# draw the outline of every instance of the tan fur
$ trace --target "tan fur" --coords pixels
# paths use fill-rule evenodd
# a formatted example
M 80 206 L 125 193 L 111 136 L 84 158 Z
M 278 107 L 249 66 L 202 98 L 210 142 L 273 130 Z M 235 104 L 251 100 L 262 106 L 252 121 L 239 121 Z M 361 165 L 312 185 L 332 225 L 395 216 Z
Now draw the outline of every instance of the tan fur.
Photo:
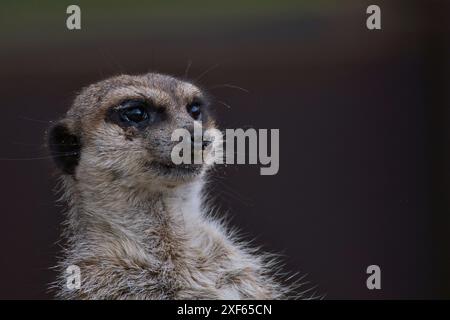
M 274 266 L 271 260 L 236 240 L 224 227 L 220 221 L 210 216 L 202 201 L 202 190 L 207 169 L 206 165 L 196 175 L 172 174 L 162 174 L 148 163 L 153 160 L 170 162 L 170 153 L 174 143 L 169 140 L 173 129 L 192 126 L 193 121 L 184 108 L 194 97 L 203 95 L 202 91 L 192 84 L 159 74 L 147 74 L 140 76 L 118 76 L 87 87 L 77 97 L 61 123 L 80 138 L 82 145 L 79 162 L 73 175 L 61 174 L 63 198 L 69 205 L 64 236 L 67 243 L 59 266 L 61 275 L 56 285 L 58 290 L 57 297 L 65 299 L 273 299 L 286 298 L 289 293 L 287 289 L 277 283 L 272 276 Z M 140 133 L 134 128 L 125 129 L 104 120 L 107 110 L 125 99 L 136 97 L 150 99 L 155 104 L 165 108 L 169 116 L 167 120 Z M 82 283 L 80 290 L 69 290 L 66 286 L 65 268 L 70 265 L 80 266 Z M 207 123 L 208 127 L 214 127 L 214 122 L 211 118 Z

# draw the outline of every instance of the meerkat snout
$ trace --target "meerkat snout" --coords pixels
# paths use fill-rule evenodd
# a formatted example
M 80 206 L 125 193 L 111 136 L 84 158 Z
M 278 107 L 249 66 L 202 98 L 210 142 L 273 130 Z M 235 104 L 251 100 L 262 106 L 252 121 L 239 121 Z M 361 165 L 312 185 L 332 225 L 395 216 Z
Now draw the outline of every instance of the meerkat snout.
M 195 122 L 206 129 L 215 127 L 209 108 L 209 104 L 205 94 L 193 84 L 160 74 L 147 74 L 140 76 L 120 76 L 96 83 L 84 89 L 76 99 L 64 118 L 49 131 L 49 147 L 57 165 L 63 173 L 76 177 L 87 173 L 95 169 L 97 173 L 112 174 L 116 177 L 120 176 L 130 178 L 137 177 L 141 180 L 176 183 L 188 181 L 202 174 L 206 169 L 206 164 L 189 164 L 175 165 L 171 160 L 171 151 L 176 142 L 170 140 L 174 130 L 183 128 L 193 133 Z M 201 147 L 204 151 L 210 142 L 203 140 Z

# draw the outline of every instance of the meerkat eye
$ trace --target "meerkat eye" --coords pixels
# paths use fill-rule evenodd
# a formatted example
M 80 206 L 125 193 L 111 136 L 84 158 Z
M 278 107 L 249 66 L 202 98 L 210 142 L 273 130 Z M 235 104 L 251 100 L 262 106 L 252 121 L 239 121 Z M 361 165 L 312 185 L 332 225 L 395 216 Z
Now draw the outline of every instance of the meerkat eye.
M 106 122 L 111 122 L 124 128 L 132 126 L 142 129 L 150 125 L 163 121 L 167 118 L 167 115 L 164 108 L 154 106 L 152 102 L 136 99 L 137 100 L 130 99 L 121 102 L 120 104 L 112 107 L 107 111 L 105 119 Z
M 138 100 L 128 100 L 121 103 L 118 109 L 118 114 L 122 123 L 133 125 L 134 124 L 139 124 L 143 122 L 148 121 L 150 117 L 148 110 L 149 108 L 146 102 Z
M 126 109 L 121 112 L 121 116 L 122 120 L 128 122 L 139 123 L 148 119 L 148 114 L 147 112 L 144 108 L 137 106 L 133 107 L 131 107 Z
M 187 106 L 187 111 L 191 116 L 194 120 L 201 120 L 202 111 L 202 107 L 201 103 L 197 102 L 193 102 Z

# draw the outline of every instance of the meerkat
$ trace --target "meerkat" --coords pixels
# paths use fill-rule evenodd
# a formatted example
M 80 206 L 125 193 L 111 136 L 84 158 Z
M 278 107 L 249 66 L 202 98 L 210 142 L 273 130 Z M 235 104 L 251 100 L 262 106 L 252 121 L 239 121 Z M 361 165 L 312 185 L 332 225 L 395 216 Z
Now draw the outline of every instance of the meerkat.
M 64 117 L 48 130 L 48 144 L 57 167 L 62 188 L 62 198 L 68 205 L 63 236 L 65 243 L 59 267 L 60 275 L 56 283 L 57 297 L 63 299 L 282 299 L 290 297 L 291 289 L 273 276 L 274 266 L 271 259 L 237 240 L 218 218 L 213 218 L 204 202 L 203 189 L 209 164 L 173 165 L 170 154 L 175 142 L 170 139 L 174 129 L 183 128 L 192 131 L 194 123 L 201 122 L 204 128 L 215 128 L 215 122 L 209 111 L 207 95 L 194 84 L 161 74 L 151 73 L 137 76 L 121 75 L 90 85 L 81 91 Z M 68 289 L 65 270 L 72 265 L 78 266 L 81 273 L 81 288 Z

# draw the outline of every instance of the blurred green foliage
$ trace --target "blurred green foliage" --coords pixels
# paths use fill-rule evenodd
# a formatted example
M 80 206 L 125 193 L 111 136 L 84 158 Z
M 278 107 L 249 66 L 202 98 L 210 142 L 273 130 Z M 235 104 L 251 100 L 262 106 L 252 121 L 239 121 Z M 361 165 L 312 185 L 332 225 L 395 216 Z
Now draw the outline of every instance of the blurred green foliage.
M 65 17 L 65 9 L 72 4 L 76 4 L 80 6 L 84 15 L 100 19 L 104 19 L 109 17 L 120 18 L 124 20 L 141 19 L 160 19 L 166 17 L 178 17 L 184 20 L 194 19 L 227 18 L 231 19 L 251 17 L 261 15 L 269 15 L 294 12 L 303 10 L 310 11 L 324 10 L 338 6 L 337 1 L 323 0 L 231 0 L 226 1 L 200 0 L 153 0 L 149 1 L 135 0 L 120 1 L 116 0 L 75 1 L 35 0 L 20 1 L 14 0 L 1 0 L 0 5 L 0 22 L 14 25 L 14 21 L 19 20 L 24 23 L 44 22 L 49 19 L 59 19 Z

